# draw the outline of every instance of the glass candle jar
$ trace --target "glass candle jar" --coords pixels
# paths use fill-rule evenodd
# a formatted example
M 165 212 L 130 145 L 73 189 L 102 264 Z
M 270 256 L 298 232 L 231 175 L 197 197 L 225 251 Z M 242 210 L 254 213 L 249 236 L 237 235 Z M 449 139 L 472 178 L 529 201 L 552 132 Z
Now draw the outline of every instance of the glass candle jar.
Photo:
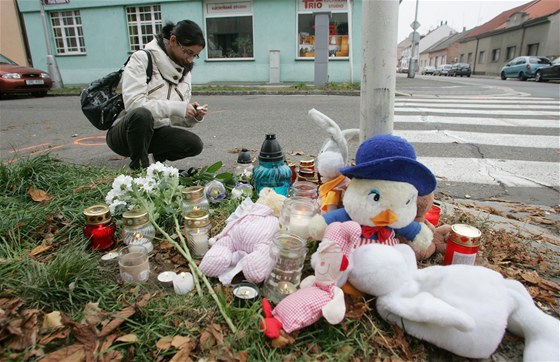
M 209 249 L 209 232 L 211 228 L 211 225 L 208 212 L 204 210 L 197 210 L 187 213 L 184 217 L 184 227 L 188 246 L 192 256 L 197 259 L 201 259 Z
M 307 249 L 305 240 L 293 234 L 279 233 L 273 241 L 270 248 L 270 254 L 275 262 L 274 268 L 266 280 L 263 287 L 263 294 L 267 299 L 276 304 L 280 302 L 283 298 L 296 291 L 300 283 L 303 266 Z
M 310 181 L 306 181 L 298 180 L 292 184 L 290 190 L 289 197 L 294 198 L 303 197 L 301 198 L 318 199 L 318 190 L 317 185 Z
M 90 239 L 90 245 L 93 250 L 105 250 L 111 248 L 115 242 L 114 238 L 115 228 L 116 230 L 115 224 L 111 217 L 109 209 L 106 205 L 95 205 L 85 209 L 83 213 L 85 216 L 85 225 L 83 229 L 83 233 L 86 238 Z
M 246 148 L 243 148 L 239 154 L 234 172 L 235 179 L 239 182 L 250 184 L 252 181 L 254 167 L 251 156 L 249 152 Z
M 205 194 L 203 186 L 192 186 L 186 188 L 182 191 L 183 199 L 182 206 L 183 216 L 191 211 L 202 210 L 209 211 L 209 202 Z
M 142 211 L 127 211 L 123 213 L 122 218 L 123 223 L 122 236 L 123 241 L 127 246 L 136 245 L 143 245 L 149 254 L 153 251 L 153 246 L 152 241 L 155 236 L 155 228 L 150 222 L 148 214 L 146 211 L 140 210 Z
M 318 205 L 315 200 L 306 198 L 299 198 L 293 199 L 289 198 L 284 201 L 279 220 L 281 230 L 294 234 L 306 240 L 309 236 L 308 226 L 313 216 L 318 213 Z

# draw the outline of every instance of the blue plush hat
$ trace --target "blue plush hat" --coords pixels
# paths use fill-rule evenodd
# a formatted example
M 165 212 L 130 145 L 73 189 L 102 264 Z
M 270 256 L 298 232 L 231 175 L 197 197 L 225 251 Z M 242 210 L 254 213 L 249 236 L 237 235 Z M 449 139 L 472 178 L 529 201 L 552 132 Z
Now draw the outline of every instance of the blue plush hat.
M 436 179 L 432 172 L 425 166 L 416 160 L 416 154 L 412 145 L 403 138 L 391 135 L 377 135 L 366 140 L 359 146 L 356 156 L 356 165 L 339 169 L 342 174 L 350 178 L 373 179 L 395 181 L 410 183 L 417 189 L 420 196 L 427 195 L 436 189 Z

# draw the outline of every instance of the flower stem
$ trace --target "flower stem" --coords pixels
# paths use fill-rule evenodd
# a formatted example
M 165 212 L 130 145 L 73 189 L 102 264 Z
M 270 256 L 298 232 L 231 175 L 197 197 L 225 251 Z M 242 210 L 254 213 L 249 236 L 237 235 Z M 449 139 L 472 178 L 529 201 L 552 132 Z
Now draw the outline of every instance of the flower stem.
M 185 257 L 189 263 L 192 272 L 194 282 L 199 296 L 202 296 L 202 291 L 200 285 L 198 274 L 194 272 L 194 268 L 198 268 L 195 263 L 185 242 L 183 235 L 182 235 L 180 226 L 176 217 L 173 217 L 177 234 L 179 238 L 180 244 L 175 244 L 175 246 Z

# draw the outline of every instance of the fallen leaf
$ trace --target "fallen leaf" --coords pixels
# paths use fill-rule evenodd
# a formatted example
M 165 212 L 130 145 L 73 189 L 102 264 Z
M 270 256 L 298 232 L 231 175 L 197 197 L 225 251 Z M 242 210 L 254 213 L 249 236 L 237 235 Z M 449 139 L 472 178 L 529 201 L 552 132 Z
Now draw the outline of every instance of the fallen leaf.
M 170 360 L 170 362 L 191 362 L 192 360 L 190 357 L 190 353 L 191 351 L 187 349 L 180 349 Z
M 50 329 L 59 327 L 63 326 L 62 321 L 62 319 L 60 311 L 53 311 L 53 312 L 46 314 L 43 320 L 42 328 L 45 329 Z
M 189 350 L 193 350 L 196 346 L 196 342 L 193 338 L 185 336 L 175 336 L 171 342 L 172 346 L 177 349 L 181 349 L 188 348 Z
M 19 326 L 20 334 L 14 336 L 7 344 L 7 348 L 10 348 L 14 350 L 22 350 L 30 347 L 34 348 L 36 343 L 38 331 L 38 320 L 37 316 L 39 311 L 34 309 L 32 310 L 25 310 L 20 313 L 21 319 Z
M 295 339 L 289 335 L 284 333 L 285 332 L 281 332 L 281 335 L 277 338 L 273 339 L 271 342 L 272 347 L 277 348 L 282 348 L 292 344 L 295 342 Z
M 204 351 L 208 350 L 212 347 L 216 345 L 216 340 L 212 334 L 211 332 L 206 329 L 206 330 L 202 331 L 200 338 L 200 348 Z
M 106 351 L 108 352 L 102 355 L 101 356 L 101 362 L 117 362 L 122 361 L 123 357 L 122 353 L 119 351 L 115 350 Z
M 58 329 L 42 337 L 39 342 L 40 345 L 46 345 L 50 343 L 52 341 L 56 339 L 63 339 L 67 338 L 70 333 L 70 329 L 68 328 L 64 328 L 62 329 Z
M 41 362 L 81 362 L 84 360 L 86 353 L 83 345 L 79 344 L 73 344 L 73 345 L 59 349 L 44 356 L 41 360 Z
M 81 322 L 87 324 L 95 326 L 102 322 L 105 318 L 107 314 L 106 312 L 99 308 L 98 303 L 92 303 L 90 302 L 85 305 L 83 312 L 84 317 Z
M 99 350 L 101 352 L 99 353 L 104 353 L 111 347 L 113 343 L 118 337 L 119 336 L 115 333 L 108 336 L 104 339 L 102 344 Z
M 138 337 L 134 334 L 126 334 L 116 339 L 115 342 L 136 343 L 137 341 L 138 343 Z
M 30 253 L 28 254 L 31 256 L 35 256 L 51 249 L 52 248 L 52 244 L 44 242 L 40 245 L 32 249 Z
M 236 355 L 235 357 L 237 361 L 241 362 L 245 362 L 248 361 L 248 352 L 246 351 L 239 351 Z
M 28 188 L 28 193 L 31 197 L 33 201 L 39 202 L 48 201 L 52 200 L 53 197 L 43 190 L 39 189 L 35 189 L 35 187 L 34 186 L 30 186 L 29 190 Z
M 63 324 L 68 326 L 72 328 L 72 333 L 76 340 L 82 344 L 87 355 L 91 354 L 96 351 L 99 343 L 98 333 L 94 326 L 86 325 L 77 322 L 73 320 L 69 317 L 62 313 L 62 320 Z
M 525 273 L 521 274 L 521 276 L 524 280 L 529 282 L 533 284 L 538 284 L 540 280 L 540 278 L 538 274 L 534 271 L 533 272 Z
M 169 336 L 167 336 L 160 338 L 156 343 L 156 347 L 161 350 L 165 350 L 171 347 L 171 342 L 172 344 L 173 337 Z
M 131 316 L 136 312 L 135 308 L 133 306 L 129 306 L 114 315 L 114 319 L 105 326 L 104 326 L 99 334 L 99 337 L 103 337 L 111 333 L 116 329 L 123 323 Z

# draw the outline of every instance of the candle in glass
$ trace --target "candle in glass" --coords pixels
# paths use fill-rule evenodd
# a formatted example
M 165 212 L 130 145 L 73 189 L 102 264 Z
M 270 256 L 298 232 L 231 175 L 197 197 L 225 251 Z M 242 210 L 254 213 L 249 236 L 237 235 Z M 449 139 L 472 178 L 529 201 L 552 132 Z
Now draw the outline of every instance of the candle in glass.
M 186 188 L 182 191 L 183 199 L 182 206 L 183 216 L 189 212 L 195 210 L 202 210 L 209 211 L 209 202 L 205 195 L 203 186 L 192 186 Z
M 150 223 L 148 213 L 143 210 L 138 210 L 134 211 L 127 211 L 122 214 L 123 227 L 122 234 L 123 242 L 127 245 L 142 245 L 147 248 L 148 253 L 151 253 L 153 249 L 152 241 L 155 236 L 155 227 Z
M 209 248 L 209 232 L 211 227 L 208 212 L 201 210 L 196 210 L 187 213 L 184 217 L 184 226 L 187 239 L 187 243 L 193 257 L 198 259 L 202 258 Z
M 306 198 L 298 198 L 294 199 L 286 199 L 284 202 L 280 217 L 280 225 L 281 229 L 287 232 L 295 234 L 305 239 L 308 237 L 308 227 L 312 217 L 317 213 L 317 205 L 312 199 Z
M 83 229 L 83 233 L 86 238 L 90 239 L 91 247 L 94 250 L 106 250 L 112 247 L 115 244 L 114 235 L 116 227 L 114 222 L 111 218 L 109 208 L 105 205 L 95 205 L 85 209 L 83 213 L 86 219 L 84 228 Z

